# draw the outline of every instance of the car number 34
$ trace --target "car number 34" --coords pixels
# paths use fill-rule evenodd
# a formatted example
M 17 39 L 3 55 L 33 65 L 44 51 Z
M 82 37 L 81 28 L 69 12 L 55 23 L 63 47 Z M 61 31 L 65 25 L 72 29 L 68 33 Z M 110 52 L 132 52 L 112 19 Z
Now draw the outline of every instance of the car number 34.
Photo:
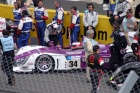
M 81 67 L 80 60 L 69 60 L 68 63 L 68 67 L 73 68 L 80 68 Z

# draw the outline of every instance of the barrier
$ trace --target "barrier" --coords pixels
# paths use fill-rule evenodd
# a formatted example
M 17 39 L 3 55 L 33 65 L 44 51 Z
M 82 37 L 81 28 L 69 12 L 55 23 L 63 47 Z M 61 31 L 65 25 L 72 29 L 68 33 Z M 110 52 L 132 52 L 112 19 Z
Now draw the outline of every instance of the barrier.
M 111 40 L 110 36 L 112 32 L 112 28 L 108 20 L 109 20 L 108 17 L 100 15 L 99 16 L 99 22 L 96 28 L 96 33 L 97 31 L 96 37 L 95 41 L 96 39 L 99 43 L 108 44 L 112 42 L 112 38 Z M 63 41 L 65 46 L 69 44 L 68 32 L 68 28 L 70 24 L 71 20 L 71 16 L 66 14 L 68 13 L 66 11 L 64 14 L 64 26 L 62 31 L 63 37 Z M 6 5 L 0 4 L 0 12 L 1 10 L 0 15 L 1 17 L 13 19 L 13 15 L 12 12 L 13 6 Z M 80 13 L 80 27 L 79 40 L 81 40 L 84 33 L 83 20 L 82 22 L 83 18 L 82 20 L 83 16 L 83 13 Z M 55 14 L 55 10 L 52 10 L 48 9 L 49 19 L 48 18 L 47 23 L 50 23 L 53 18 Z M 32 32 L 31 30 L 31 37 L 36 37 L 36 31 Z M 29 9 L 31 10 L 31 13 L 33 13 L 33 9 Z

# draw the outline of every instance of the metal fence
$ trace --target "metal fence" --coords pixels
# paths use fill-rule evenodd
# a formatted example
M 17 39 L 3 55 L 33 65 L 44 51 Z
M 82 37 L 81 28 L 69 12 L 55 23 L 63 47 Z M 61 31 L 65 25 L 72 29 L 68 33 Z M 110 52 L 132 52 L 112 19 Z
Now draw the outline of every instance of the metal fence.
M 123 92 L 119 92 L 123 85 L 129 88 L 130 89 L 131 89 L 130 85 L 134 83 L 133 90 L 132 88 L 131 93 L 140 93 L 140 79 L 139 75 L 137 80 L 136 78 L 136 83 L 132 80 L 130 79 L 134 79 L 135 75 L 133 75 L 133 78 L 129 77 L 129 72 L 122 72 L 116 76 L 115 77 L 114 81 L 110 81 L 110 77 L 112 76 L 113 72 L 109 71 L 103 71 L 103 74 L 97 72 L 99 71 L 95 69 L 94 72 L 92 69 L 91 74 L 92 78 L 91 79 L 91 83 L 87 83 L 86 78 L 86 74 L 85 70 L 78 70 L 60 71 L 52 71 L 47 73 L 43 73 L 36 71 L 30 72 L 21 72 L 15 73 L 14 71 L 15 80 L 16 78 L 16 83 L 14 86 L 10 86 L 5 83 L 7 83 L 7 79 L 6 74 L 5 74 L 0 65 L 0 93 L 95 93 L 92 86 L 95 82 L 99 80 L 99 78 L 95 78 L 95 74 L 97 77 L 100 76 L 100 86 L 97 92 L 98 93 L 125 93 Z M 140 68 L 133 70 L 138 76 L 140 73 Z M 12 62 L 12 60 L 6 57 L 5 62 Z M 9 70 L 11 68 L 7 66 L 5 70 Z M 124 82 L 127 80 L 131 80 L 131 82 Z M 132 83 L 129 85 L 124 85 L 126 83 Z M 3 62 L 1 60 L 1 66 Z

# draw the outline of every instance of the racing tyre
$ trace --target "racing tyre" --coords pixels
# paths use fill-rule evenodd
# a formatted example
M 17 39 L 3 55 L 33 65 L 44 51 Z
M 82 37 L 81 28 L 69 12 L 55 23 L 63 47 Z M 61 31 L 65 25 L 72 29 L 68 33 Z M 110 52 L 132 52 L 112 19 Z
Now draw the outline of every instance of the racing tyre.
M 36 65 L 35 63 L 36 67 L 35 65 L 37 71 L 45 73 L 48 72 L 53 71 L 55 66 L 55 63 L 52 57 L 48 55 L 42 55 L 38 57 L 36 61 Z
M 137 56 L 132 53 L 127 53 L 129 54 L 125 54 L 123 58 L 124 60 L 124 64 L 128 63 L 129 62 L 133 62 L 137 61 Z

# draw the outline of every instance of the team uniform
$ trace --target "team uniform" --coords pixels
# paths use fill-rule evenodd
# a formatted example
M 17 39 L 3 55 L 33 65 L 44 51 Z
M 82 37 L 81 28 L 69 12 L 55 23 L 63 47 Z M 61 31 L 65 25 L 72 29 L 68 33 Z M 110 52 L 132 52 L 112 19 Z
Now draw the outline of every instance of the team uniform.
M 126 15 L 127 10 L 131 8 L 130 3 L 125 0 L 123 2 L 119 2 L 117 3 L 112 17 L 111 16 L 109 20 L 111 25 L 115 22 L 113 21 L 119 22 L 117 23 L 121 24 L 123 20 Z M 115 21 L 114 16 L 119 16 L 118 20 L 116 20 Z
M 13 73 L 13 69 L 14 55 L 15 57 L 14 52 L 14 41 L 12 37 L 13 36 L 8 36 L 4 35 L 4 36 L 0 38 L 0 45 L 3 52 L 2 57 L 2 69 L 4 72 L 4 74 L 5 72 L 8 78 L 8 84 L 12 85 L 14 83 L 13 80 L 14 78 Z
M 5 28 L 6 30 L 6 22 L 5 18 L 0 17 L 0 38 L 3 36 L 2 32 Z
M 98 13 L 94 11 L 90 12 L 88 11 L 90 10 L 85 10 L 85 12 L 83 18 L 83 23 L 85 28 L 84 29 L 84 35 L 86 35 L 86 31 L 88 30 L 88 26 L 92 26 L 92 27 L 94 31 L 94 35 L 93 40 L 95 38 L 96 34 L 95 27 L 97 26 L 98 22 Z
M 30 36 L 30 31 L 32 28 L 33 21 L 30 17 L 26 16 L 24 17 L 20 20 L 20 22 L 18 26 L 18 35 L 19 35 L 17 44 L 18 46 L 18 48 L 20 48 L 24 46 L 27 46 L 28 45 L 28 41 Z
M 16 8 L 18 9 L 13 9 L 14 19 L 15 24 L 18 26 L 20 19 L 21 21 L 22 15 L 22 9 L 20 8 Z M 17 28 L 14 32 L 14 36 L 13 36 L 15 41 L 17 42 Z
M 13 9 L 14 18 L 14 22 L 18 25 L 20 20 L 22 17 L 22 11 L 19 7 L 18 9 Z
M 123 32 L 119 30 L 115 31 L 114 32 L 114 40 L 113 44 L 110 48 L 111 54 L 110 61 L 109 59 L 110 69 L 113 70 L 114 70 L 118 67 L 123 65 L 123 53 L 121 53 L 121 50 L 123 50 L 127 47 L 127 43 L 124 32 Z
M 80 29 L 80 17 L 78 12 L 76 12 L 76 13 L 72 15 L 72 17 L 71 24 L 69 28 L 72 29 L 71 36 L 71 44 L 74 42 L 78 42 L 78 36 Z
M 62 7 L 61 6 L 57 8 L 56 9 L 55 17 L 52 19 L 54 20 L 58 23 L 62 31 L 63 23 L 64 15 L 64 11 Z M 60 45 L 63 46 L 62 34 L 61 30 L 57 35 Z
M 34 15 L 36 22 L 37 35 L 38 37 L 39 45 L 45 45 L 44 37 L 45 27 L 46 29 L 46 24 L 45 20 L 49 19 L 48 18 L 48 14 L 47 10 L 43 7 L 36 7 L 34 11 Z M 40 17 L 43 16 L 43 18 Z
M 45 30 L 44 37 L 44 41 L 45 39 L 46 43 L 49 43 L 49 41 L 53 41 L 54 43 L 54 45 L 58 45 L 58 39 L 56 35 L 53 33 L 57 33 L 57 35 L 61 32 L 62 28 L 62 26 L 57 24 L 57 22 L 55 21 L 51 22 L 53 23 L 48 24 Z
M 91 73 L 90 74 L 92 86 L 92 90 L 93 92 L 91 93 L 97 93 L 97 89 L 98 90 L 101 78 L 102 73 L 103 74 L 102 70 L 104 70 L 104 62 L 103 58 L 96 53 L 94 54 L 89 55 L 87 59 L 88 59 L 88 67 L 92 68 L 91 69 L 90 71 Z

